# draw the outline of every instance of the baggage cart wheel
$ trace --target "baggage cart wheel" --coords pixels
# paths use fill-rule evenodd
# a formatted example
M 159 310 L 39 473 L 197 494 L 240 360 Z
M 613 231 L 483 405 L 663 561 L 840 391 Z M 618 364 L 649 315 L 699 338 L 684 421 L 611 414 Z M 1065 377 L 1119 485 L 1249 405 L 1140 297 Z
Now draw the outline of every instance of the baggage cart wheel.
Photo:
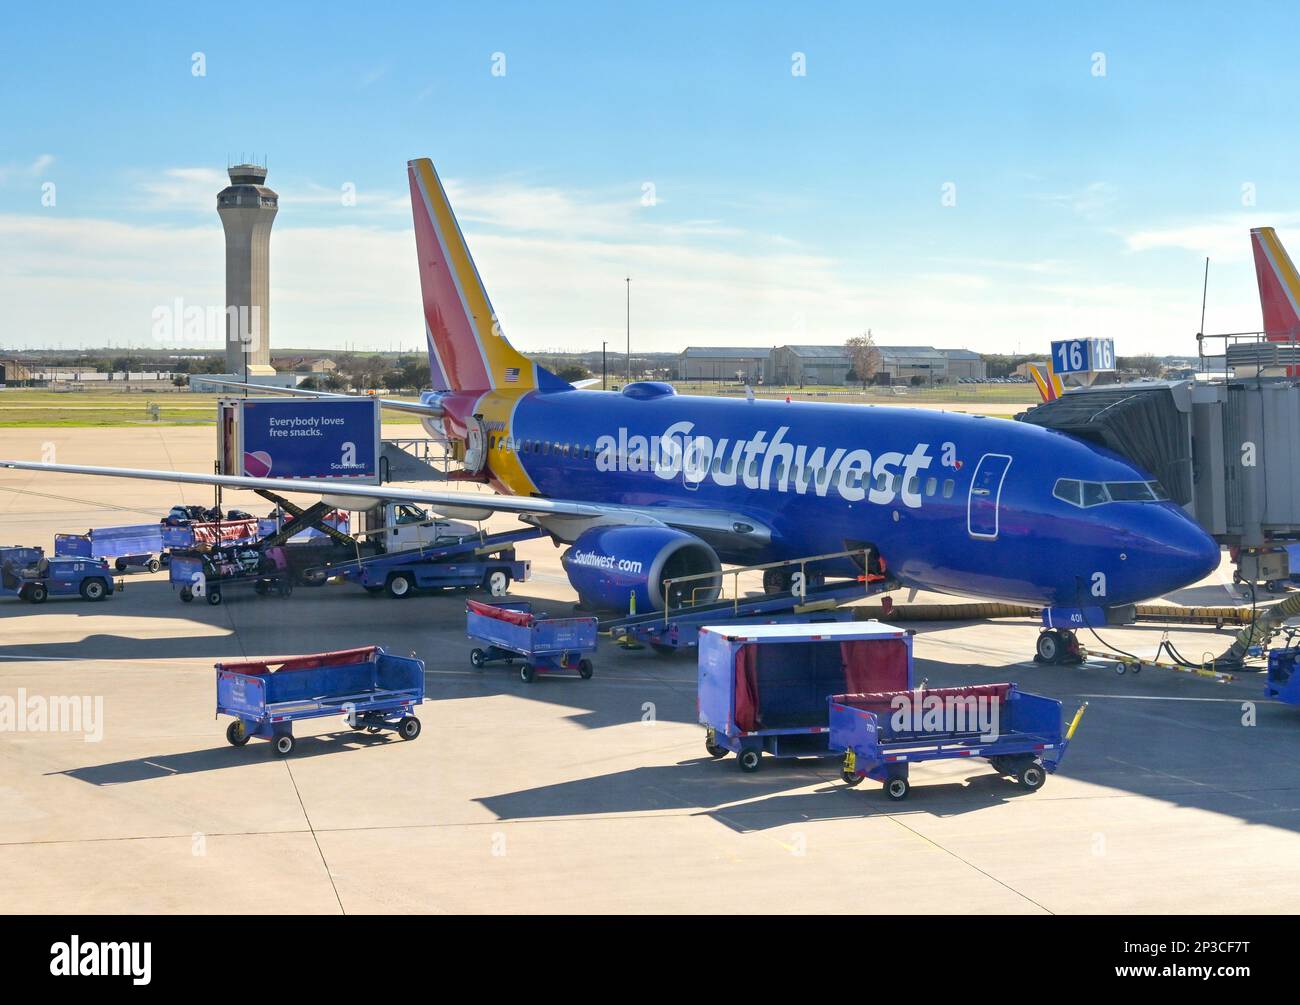
M 26 599 L 33 604 L 40 604 L 45 602 L 48 597 L 48 589 L 43 583 L 36 583 L 28 585 Z
M 705 746 L 707 752 L 712 759 L 719 759 L 725 757 L 729 752 L 728 748 L 718 745 L 713 739 L 706 737 Z
M 1060 636 L 1054 628 L 1039 633 L 1036 645 L 1036 654 L 1041 662 L 1052 664 L 1058 663 L 1063 653 L 1064 647 Z
M 114 566 L 117 572 L 125 572 L 128 566 L 127 561 L 123 558 L 115 559 Z
M 295 742 L 294 737 L 290 734 L 281 734 L 274 739 L 276 753 L 282 756 L 286 756 L 292 752 L 295 746 Z
M 854 772 L 846 770 L 841 770 L 840 775 L 841 780 L 850 787 L 856 786 L 862 782 L 863 777 Z
M 92 578 L 83 581 L 79 589 L 82 598 L 88 601 L 99 601 L 104 600 L 108 592 L 103 579 Z
M 348 724 L 351 730 L 360 732 L 365 730 L 367 728 L 367 724 L 362 718 L 358 717 L 355 723 L 349 721 Z
M 193 601 L 193 594 L 190 587 L 186 586 L 181 588 L 180 593 L 180 598 L 182 602 L 189 603 Z
M 159 560 L 155 558 L 150 558 L 146 563 L 145 567 L 149 573 L 157 573 L 161 568 L 161 564 Z
M 259 581 L 254 584 L 254 591 L 256 595 L 261 596 L 265 595 L 267 591 L 267 585 L 263 582 Z
M 1046 772 L 1042 765 L 1035 762 L 1022 768 L 1019 775 L 1019 784 L 1024 788 L 1030 791 L 1035 791 L 1042 787 L 1046 779 Z
M 536 670 L 532 665 L 526 663 L 520 666 L 520 677 L 523 682 L 528 683 L 535 681 L 537 675 Z
M 413 591 L 413 585 L 407 575 L 400 573 L 394 573 L 387 579 L 386 588 L 389 596 L 396 599 L 403 599 L 409 597 Z
M 744 772 L 751 773 L 759 770 L 761 763 L 761 752 L 754 749 L 746 749 L 741 752 L 739 756 L 739 763 L 740 769 Z
M 284 598 L 291 596 L 293 591 L 293 585 L 291 581 L 285 578 L 279 585 L 279 595 Z
M 905 799 L 910 791 L 910 785 L 907 779 L 899 777 L 889 779 L 886 783 L 885 790 L 886 794 L 891 800 L 898 801 Z
M 373 595 L 378 595 L 384 591 L 384 587 L 378 586 L 365 586 L 364 588 L 367 593 Z
M 421 729 L 421 724 L 418 718 L 411 716 L 406 716 L 399 721 L 398 730 L 401 737 L 405 740 L 414 740 L 420 735 Z
M 584 658 L 579 661 L 578 666 L 578 670 L 579 674 L 582 679 L 589 679 L 593 676 L 594 670 L 594 664 L 589 660 Z
M 242 746 L 246 745 L 251 737 L 241 720 L 237 719 L 229 724 L 226 731 L 226 737 L 229 743 L 235 746 Z
M 222 595 L 220 590 L 215 588 L 209 588 L 206 595 L 208 604 L 214 606 L 220 605 L 222 601 Z
M 486 662 L 486 655 L 481 648 L 475 648 L 471 650 L 470 659 L 471 664 L 476 668 L 482 668 Z

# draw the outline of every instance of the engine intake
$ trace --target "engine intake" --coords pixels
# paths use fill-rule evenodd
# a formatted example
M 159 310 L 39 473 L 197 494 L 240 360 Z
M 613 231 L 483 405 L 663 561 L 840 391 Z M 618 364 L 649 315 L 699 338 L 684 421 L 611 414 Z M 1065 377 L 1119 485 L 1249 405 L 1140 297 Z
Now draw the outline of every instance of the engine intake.
M 674 608 L 690 603 L 700 604 L 715 601 L 721 593 L 721 563 L 713 549 L 697 536 L 669 528 L 643 527 L 597 527 L 584 532 L 561 558 L 565 572 L 584 606 L 595 609 L 627 611 L 634 598 L 636 612 L 642 612 Z M 707 573 L 715 575 L 671 587 L 669 596 L 664 598 L 663 580 Z

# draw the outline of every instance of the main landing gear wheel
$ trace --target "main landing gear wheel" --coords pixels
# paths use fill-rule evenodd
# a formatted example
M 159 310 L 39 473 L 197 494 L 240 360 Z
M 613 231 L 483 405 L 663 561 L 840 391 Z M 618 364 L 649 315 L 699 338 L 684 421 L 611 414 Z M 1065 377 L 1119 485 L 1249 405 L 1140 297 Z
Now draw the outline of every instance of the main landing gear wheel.
M 241 720 L 236 720 L 229 724 L 226 733 L 226 738 L 231 745 L 238 746 L 244 746 L 249 742 L 250 736 Z
M 1034 763 L 1024 767 L 1019 773 L 1019 784 L 1028 791 L 1035 791 L 1042 787 L 1046 779 L 1046 771 L 1040 764 Z
M 886 795 L 892 800 L 896 801 L 900 801 L 906 798 L 910 790 L 909 782 L 903 778 L 896 777 L 891 779 L 886 783 L 885 788 Z
M 739 765 L 741 770 L 748 773 L 758 771 L 761 764 L 761 753 L 753 749 L 742 750 L 739 756 Z

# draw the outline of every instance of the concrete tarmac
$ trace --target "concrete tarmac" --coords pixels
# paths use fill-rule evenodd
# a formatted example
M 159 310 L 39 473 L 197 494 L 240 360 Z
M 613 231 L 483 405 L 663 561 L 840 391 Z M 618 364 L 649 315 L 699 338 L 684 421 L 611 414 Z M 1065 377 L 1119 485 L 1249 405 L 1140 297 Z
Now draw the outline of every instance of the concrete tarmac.
M 767 762 L 755 775 L 707 757 L 696 715 L 694 660 L 600 646 L 594 679 L 544 678 L 529 686 L 506 667 L 471 668 L 462 595 L 374 598 L 350 586 L 299 589 L 288 599 L 232 594 L 220 607 L 180 603 L 163 574 L 130 574 L 125 591 L 100 604 L 55 599 L 40 607 L 0 598 L 0 698 L 78 696 L 102 699 L 102 737 L 28 730 L 0 734 L 0 912 L 77 912 L 955 912 L 960 913 L 1295 912 L 1300 893 L 1287 865 L 1300 851 L 1300 709 L 1264 701 L 1258 674 L 1222 684 L 1184 674 L 1035 666 L 1030 659 L 1038 626 L 1030 621 L 915 625 L 916 676 L 937 685 L 1009 680 L 1090 711 L 1059 772 L 1030 795 L 977 760 L 917 765 L 907 801 L 891 804 L 874 782 L 845 788 L 833 762 Z M 233 749 L 214 715 L 214 660 L 239 656 L 318 651 L 375 643 L 421 656 L 428 666 L 422 737 L 413 742 L 352 732 L 326 718 L 297 724 L 298 749 L 282 759 L 262 740 Z M 211 503 L 211 491 L 159 484 L 0 471 L 0 542 L 52 546 L 53 533 L 156 519 L 174 503 Z M 215 437 L 212 428 L 0 429 L 0 455 L 195 471 L 210 471 Z M 511 593 L 560 615 L 574 598 L 549 541 L 521 546 L 536 575 Z M 1170 636 L 1189 658 L 1226 649 L 1230 631 L 1174 629 Z M 1107 629 L 1106 641 L 1143 656 L 1155 653 L 1162 627 Z M 1226 567 L 1172 600 L 1234 604 Z M 227 493 L 226 504 L 260 514 L 268 505 L 249 493 Z

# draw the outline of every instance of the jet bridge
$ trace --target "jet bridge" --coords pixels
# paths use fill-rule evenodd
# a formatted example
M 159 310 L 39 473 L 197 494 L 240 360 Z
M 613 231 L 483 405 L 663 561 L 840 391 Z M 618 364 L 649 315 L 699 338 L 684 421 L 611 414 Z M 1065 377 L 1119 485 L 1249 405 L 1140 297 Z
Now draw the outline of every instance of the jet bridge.
M 1018 418 L 1097 442 L 1123 455 L 1158 478 L 1169 495 L 1222 544 L 1235 550 L 1240 578 L 1249 582 L 1283 579 L 1290 573 L 1283 544 L 1300 540 L 1300 382 L 1293 377 L 1257 375 L 1204 381 L 1146 382 L 1075 389 L 1055 401 L 1038 405 Z

